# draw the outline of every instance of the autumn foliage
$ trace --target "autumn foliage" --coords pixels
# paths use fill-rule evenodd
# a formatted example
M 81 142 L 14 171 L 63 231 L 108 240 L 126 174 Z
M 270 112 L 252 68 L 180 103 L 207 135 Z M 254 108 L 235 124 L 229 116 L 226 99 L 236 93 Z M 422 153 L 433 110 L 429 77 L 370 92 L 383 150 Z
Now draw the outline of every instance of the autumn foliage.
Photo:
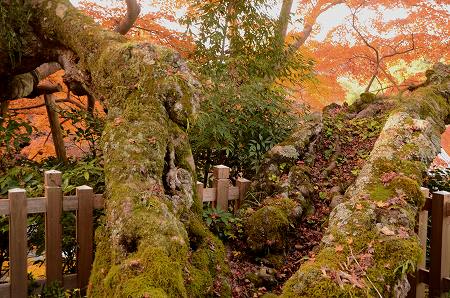
M 430 1 L 410 0 L 396 1 L 334 0 L 300 1 L 297 5 L 291 0 L 282 1 L 254 1 L 256 5 L 267 4 L 267 13 L 280 22 L 284 17 L 289 23 L 284 38 L 285 47 L 315 61 L 314 76 L 297 81 L 286 78 L 277 81 L 287 89 L 291 98 L 308 105 L 314 110 L 319 109 L 333 102 L 351 101 L 367 88 L 374 93 L 390 93 L 404 90 L 422 80 L 424 70 L 436 61 L 449 61 L 448 51 L 450 31 L 448 23 L 448 4 L 444 1 Z M 201 16 L 195 6 L 195 1 L 184 1 L 180 0 L 164 1 L 153 0 L 148 3 L 142 3 L 142 12 L 128 34 L 129 38 L 153 42 L 173 48 L 187 58 L 195 52 L 195 44 L 191 34 L 196 28 L 186 29 L 179 21 L 187 16 L 195 19 Z M 35 136 L 31 147 L 23 151 L 30 158 L 39 158 L 54 154 L 53 146 L 49 142 L 49 129 L 46 118 L 45 107 L 42 106 L 43 98 L 16 100 L 10 104 L 11 112 L 31 121 L 39 133 Z M 98 2 L 82 1 L 78 6 L 86 13 L 107 28 L 114 28 L 126 12 L 126 5 L 120 2 Z M 72 103 L 66 101 L 59 104 L 62 109 L 84 107 L 87 99 L 72 96 Z M 73 143 L 69 149 L 69 155 L 82 155 L 83 145 Z M 63 73 L 59 72 L 48 79 L 63 86 L 61 79 Z M 326 18 L 334 18 L 336 25 L 325 30 Z M 64 89 L 58 96 L 60 100 L 70 98 L 68 90 Z M 281 3 L 291 14 L 285 16 L 282 12 L 278 15 Z M 70 121 L 65 121 L 62 126 L 70 131 Z M 102 113 L 101 105 L 97 103 L 97 111 Z M 34 105 L 40 107 L 31 109 Z

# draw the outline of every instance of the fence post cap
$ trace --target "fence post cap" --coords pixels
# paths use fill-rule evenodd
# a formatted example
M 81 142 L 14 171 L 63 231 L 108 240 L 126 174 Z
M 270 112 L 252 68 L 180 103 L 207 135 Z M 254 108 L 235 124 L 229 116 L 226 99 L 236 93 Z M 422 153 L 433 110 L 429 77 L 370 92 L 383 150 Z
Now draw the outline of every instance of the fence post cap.
M 230 168 L 226 166 L 222 165 L 217 165 L 213 167 L 213 176 L 217 179 L 228 179 L 229 177 L 230 172 Z
M 62 172 L 55 170 L 49 170 L 44 172 L 44 182 L 45 186 L 57 187 L 61 186 L 62 180 Z
M 247 182 L 251 182 L 251 181 L 245 178 L 241 177 L 240 176 L 237 180 L 238 182 L 242 182 L 246 183 Z
M 56 170 L 48 170 L 43 173 L 47 174 L 60 174 L 63 172 Z
M 443 196 L 450 196 L 450 192 L 444 191 L 436 191 L 438 192 L 433 192 L 433 194 Z
M 92 190 L 93 188 L 89 186 L 85 185 L 80 186 L 76 187 L 76 190 Z
M 215 165 L 214 168 L 221 169 L 228 169 L 230 168 L 224 165 Z
M 14 189 L 10 189 L 9 188 L 8 193 L 25 193 L 26 191 L 25 189 L 19 188 L 12 188 Z

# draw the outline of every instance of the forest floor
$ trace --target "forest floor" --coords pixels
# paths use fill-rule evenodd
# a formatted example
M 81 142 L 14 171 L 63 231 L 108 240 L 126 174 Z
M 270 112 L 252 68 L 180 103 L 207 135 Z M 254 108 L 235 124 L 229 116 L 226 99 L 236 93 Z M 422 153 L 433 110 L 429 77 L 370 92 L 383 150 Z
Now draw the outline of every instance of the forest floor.
M 262 256 L 252 255 L 244 240 L 234 240 L 227 243 L 228 256 L 232 277 L 232 285 L 233 297 L 259 297 L 268 292 L 279 294 L 286 280 L 294 274 L 304 262 L 314 257 L 328 223 L 328 218 L 332 209 L 330 205 L 333 196 L 341 196 L 350 184 L 354 181 L 366 159 L 370 153 L 384 124 L 386 118 L 383 113 L 375 117 L 359 118 L 349 116 L 348 108 L 344 106 L 332 108 L 324 118 L 324 129 L 316 145 L 314 161 L 309 164 L 311 171 L 311 181 L 314 185 L 313 206 L 312 211 L 301 219 L 290 232 L 285 251 L 280 255 L 267 254 Z

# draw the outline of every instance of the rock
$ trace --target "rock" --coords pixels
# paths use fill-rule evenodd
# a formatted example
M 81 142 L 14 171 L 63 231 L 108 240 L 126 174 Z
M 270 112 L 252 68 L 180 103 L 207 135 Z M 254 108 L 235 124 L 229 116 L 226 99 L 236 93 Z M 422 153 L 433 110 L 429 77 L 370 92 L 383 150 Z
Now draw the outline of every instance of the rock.
M 338 205 L 344 201 L 344 196 L 339 194 L 334 196 L 333 197 L 329 206 L 333 209 Z
M 285 198 L 269 198 L 263 202 L 263 207 L 258 210 L 249 216 L 245 223 L 245 232 L 247 236 L 247 243 L 252 250 L 259 252 L 276 251 L 282 251 L 285 247 L 287 233 L 293 223 L 294 223 L 301 217 L 303 210 L 299 203 L 291 199 Z
M 249 279 L 255 286 L 256 287 L 260 287 L 265 286 L 263 287 L 269 288 L 274 286 L 278 283 L 275 277 L 276 271 L 270 268 L 263 266 L 255 273 L 251 273 L 247 274 L 247 279 Z

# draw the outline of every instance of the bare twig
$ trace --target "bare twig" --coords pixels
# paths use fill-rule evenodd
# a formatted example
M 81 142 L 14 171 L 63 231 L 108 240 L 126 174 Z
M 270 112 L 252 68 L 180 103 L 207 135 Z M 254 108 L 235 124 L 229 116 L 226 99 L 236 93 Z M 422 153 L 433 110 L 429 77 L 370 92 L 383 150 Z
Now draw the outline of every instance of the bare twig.
M 350 245 L 348 245 L 350 252 L 351 255 L 354 260 L 360 269 L 360 270 L 364 271 L 363 269 L 354 255 L 352 249 Z M 380 298 L 384 298 L 383 297 L 377 288 L 366 274 L 365 276 L 369 282 L 375 290 Z

